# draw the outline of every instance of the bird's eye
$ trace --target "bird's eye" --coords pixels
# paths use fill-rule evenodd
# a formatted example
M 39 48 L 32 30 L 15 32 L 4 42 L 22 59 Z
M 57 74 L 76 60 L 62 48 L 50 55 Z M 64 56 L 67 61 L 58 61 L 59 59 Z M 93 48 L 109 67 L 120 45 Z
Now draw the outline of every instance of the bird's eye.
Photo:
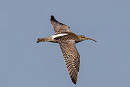
M 82 38 L 85 38 L 83 35 Z

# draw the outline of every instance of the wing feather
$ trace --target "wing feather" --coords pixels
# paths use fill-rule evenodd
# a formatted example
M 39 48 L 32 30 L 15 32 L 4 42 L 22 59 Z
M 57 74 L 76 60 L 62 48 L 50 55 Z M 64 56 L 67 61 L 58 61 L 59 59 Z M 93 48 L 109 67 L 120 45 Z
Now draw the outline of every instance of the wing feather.
M 75 45 L 75 41 L 73 40 L 69 40 L 67 41 L 66 41 L 59 43 L 62 51 L 63 55 L 66 65 L 67 68 L 71 79 L 74 84 L 76 84 L 79 70 L 80 60 L 80 56 L 77 50 Z
M 59 34 L 65 32 L 70 32 L 69 28 L 70 27 L 66 25 L 57 21 L 54 17 L 55 16 L 51 15 L 51 19 L 50 20 L 55 32 L 55 34 Z

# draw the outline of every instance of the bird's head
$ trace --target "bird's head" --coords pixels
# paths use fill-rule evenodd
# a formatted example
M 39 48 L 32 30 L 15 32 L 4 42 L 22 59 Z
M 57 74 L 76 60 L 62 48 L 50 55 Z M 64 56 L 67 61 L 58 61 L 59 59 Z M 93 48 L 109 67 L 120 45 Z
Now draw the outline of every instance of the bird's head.
M 97 42 L 96 40 L 89 38 L 83 35 L 79 35 L 79 38 L 81 41 L 86 40 L 91 40 Z

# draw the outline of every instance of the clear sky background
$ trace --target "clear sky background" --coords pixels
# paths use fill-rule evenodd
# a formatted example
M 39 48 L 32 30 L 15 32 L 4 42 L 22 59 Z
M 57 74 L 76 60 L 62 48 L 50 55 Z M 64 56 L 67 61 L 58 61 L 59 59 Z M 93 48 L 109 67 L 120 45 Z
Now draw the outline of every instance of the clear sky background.
M 130 87 L 130 0 L 0 0 L 0 87 Z M 72 83 L 65 65 L 59 45 L 57 44 L 46 42 L 48 43 L 36 43 L 37 38 L 47 37 L 55 33 L 51 25 L 50 20 L 50 15 L 54 15 L 58 21 L 70 26 L 71 31 L 79 35 L 81 34 L 94 39 L 98 41 L 97 43 L 90 41 L 84 41 L 76 45 L 81 57 L 79 77 L 78 76 L 78 81 L 76 86 Z

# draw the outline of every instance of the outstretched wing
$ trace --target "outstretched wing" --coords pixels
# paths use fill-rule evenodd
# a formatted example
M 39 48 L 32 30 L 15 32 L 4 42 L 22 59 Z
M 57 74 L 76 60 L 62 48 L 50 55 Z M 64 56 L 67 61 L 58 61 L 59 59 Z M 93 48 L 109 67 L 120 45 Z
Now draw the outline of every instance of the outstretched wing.
M 75 41 L 73 40 L 66 40 L 68 41 L 64 41 L 60 43 L 59 42 L 63 55 L 66 65 L 67 68 L 71 79 L 74 84 L 76 84 L 79 70 L 80 60 L 80 56 L 77 50 L 75 45 Z
M 57 34 L 65 32 L 70 32 L 69 28 L 70 27 L 66 25 L 59 22 L 55 19 L 53 15 L 51 15 L 51 19 L 50 20 L 55 32 L 55 34 Z

